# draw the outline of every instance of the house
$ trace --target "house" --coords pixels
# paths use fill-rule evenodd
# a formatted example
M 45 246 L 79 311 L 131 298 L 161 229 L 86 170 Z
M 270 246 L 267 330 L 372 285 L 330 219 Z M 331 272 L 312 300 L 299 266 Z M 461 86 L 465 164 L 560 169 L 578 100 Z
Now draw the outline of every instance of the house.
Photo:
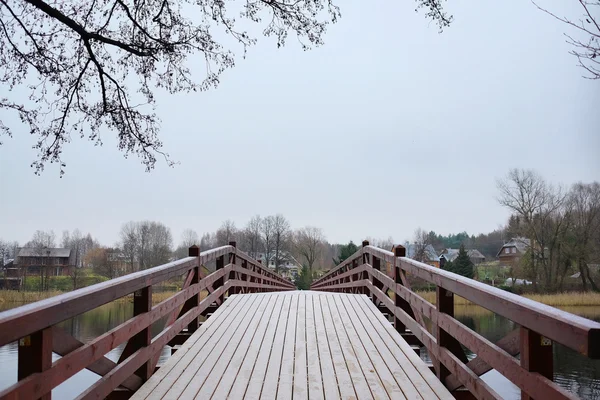
M 457 258 L 459 253 L 459 249 L 454 249 L 448 248 L 443 250 L 439 257 L 439 264 L 442 269 L 446 262 L 450 261 L 451 262 Z M 475 249 L 466 250 L 471 262 L 475 265 L 485 262 L 485 257 L 482 253 Z
M 302 267 L 300 263 L 289 253 L 284 251 L 280 253 L 280 261 L 278 267 L 282 276 L 287 277 L 287 275 L 296 277 L 299 273 Z M 274 252 L 270 254 L 268 262 L 265 261 L 266 257 L 264 253 L 257 253 L 257 260 L 270 269 L 275 270 L 275 254 Z
M 71 250 L 66 248 L 20 248 L 15 259 L 15 266 L 21 270 L 23 274 L 32 275 L 40 274 L 41 269 L 46 270 L 49 276 L 68 275 L 75 265 Z
M 500 260 L 501 264 L 508 265 L 513 265 L 519 261 L 521 257 L 525 254 L 530 247 L 530 239 L 525 238 L 521 237 L 512 238 L 512 239 L 503 245 L 497 254 L 497 258 Z
M 3 262 L 4 265 L 0 269 L 1 276 L 0 281 L 0 289 L 18 290 L 21 284 L 21 279 L 18 268 L 15 268 L 14 261 L 13 259 L 8 259 Z
M 439 258 L 436 251 L 432 245 L 426 245 L 423 249 L 423 257 L 421 257 L 415 253 L 420 252 L 419 246 L 416 244 L 408 244 L 406 248 L 406 256 L 411 259 L 422 258 L 420 261 L 426 264 L 439 268 L 440 266 L 439 262 Z

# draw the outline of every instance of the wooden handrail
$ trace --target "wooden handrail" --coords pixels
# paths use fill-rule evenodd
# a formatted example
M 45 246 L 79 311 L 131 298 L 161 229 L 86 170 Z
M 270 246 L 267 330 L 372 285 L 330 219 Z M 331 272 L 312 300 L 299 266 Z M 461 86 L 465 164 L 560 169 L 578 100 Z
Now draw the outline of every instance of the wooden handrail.
M 85 391 L 79 398 L 102 398 L 108 395 L 121 384 L 130 389 L 137 389 L 146 378 L 153 373 L 161 349 L 185 328 L 191 333 L 198 325 L 198 317 L 205 314 L 212 307 L 218 307 L 224 295 L 243 292 L 293 290 L 294 286 L 291 282 L 274 273 L 235 247 L 234 243 L 200 253 L 197 247 L 190 248 L 190 256 L 179 260 L 0 313 L 0 346 L 19 339 L 19 381 L 10 387 L 0 391 L 0 400 L 11 398 L 49 399 L 52 389 L 83 369 L 88 368 L 102 375 L 101 379 Z M 59 329 L 56 324 L 115 300 L 135 292 L 134 301 L 134 316 L 111 330 L 87 343 L 82 343 Z M 151 285 L 188 273 L 181 290 L 155 306 L 151 306 Z M 127 342 L 120 361 L 116 364 L 106 358 L 104 354 Z M 165 328 L 152 339 L 149 329 L 152 324 L 168 316 Z M 204 277 L 199 267 L 211 261 L 217 261 L 217 270 Z M 53 351 L 62 354 L 62 358 L 52 363 L 51 356 Z M 53 332 L 67 344 L 53 343 Z M 145 310 L 136 311 L 136 304 L 149 304 Z M 208 291 L 207 297 L 199 301 L 200 291 Z M 145 375 L 138 375 L 141 365 L 145 365 Z M 227 255 L 230 262 L 225 266 Z
M 577 398 L 552 382 L 552 340 L 591 358 L 600 358 L 600 323 L 586 319 L 447 271 L 366 244 L 353 255 L 313 283 L 310 289 L 326 291 L 346 291 L 369 294 L 375 302 L 388 309 L 395 319 L 398 331 L 404 335 L 410 335 L 427 348 L 439 378 L 453 390 L 462 384 L 478 398 L 495 398 L 499 396 L 478 376 L 494 368 L 518 386 L 523 392 L 536 398 Z M 454 318 L 453 295 L 460 296 L 520 325 L 520 344 L 516 352 L 514 344 L 509 351 L 489 341 Z M 436 304 L 431 303 L 412 291 L 405 274 L 422 279 L 436 286 Z M 477 354 L 477 363 L 468 362 L 460 343 Z M 378 269 L 383 261 L 393 266 L 393 278 Z M 423 317 L 431 322 L 433 331 L 423 322 Z M 514 357 L 520 350 L 522 354 L 520 361 Z M 510 337 L 514 342 L 515 334 L 511 332 Z M 505 348 L 506 341 L 501 341 Z

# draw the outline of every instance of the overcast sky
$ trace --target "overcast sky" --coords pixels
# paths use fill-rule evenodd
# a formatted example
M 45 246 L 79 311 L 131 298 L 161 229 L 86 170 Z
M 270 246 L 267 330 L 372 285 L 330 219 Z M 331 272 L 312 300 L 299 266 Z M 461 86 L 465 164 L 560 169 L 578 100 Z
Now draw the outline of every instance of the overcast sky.
M 103 148 L 77 138 L 65 147 L 66 175 L 61 179 L 53 166 L 37 177 L 30 165 L 37 153 L 31 147 L 34 141 L 23 125 L 0 149 L 0 238 L 25 243 L 37 229 L 54 230 L 59 238 L 63 229 L 88 231 L 106 245 L 115 244 L 122 223 L 132 220 L 157 220 L 171 227 L 176 243 L 185 227 L 201 233 L 216 230 L 224 219 L 233 219 L 240 228 L 254 215 L 283 214 L 295 228 L 310 224 L 322 228 L 330 242 L 359 241 L 366 237 L 392 237 L 399 242 L 409 239 L 417 227 L 442 233 L 466 231 L 474 234 L 493 230 L 505 222 L 509 213 L 496 203 L 496 180 L 513 167 L 535 169 L 550 181 L 565 184 L 600 180 L 600 82 L 583 79 L 563 37 L 566 27 L 525 1 L 484 1 L 448 0 L 446 9 L 456 17 L 452 26 L 439 35 L 436 25 L 414 11 L 414 1 L 369 1 L 341 1 L 342 20 L 328 29 L 323 47 L 304 53 L 292 39 L 288 47 L 277 50 L 274 40 L 263 40 L 222 77 L 220 88 L 209 92 L 159 97 L 157 113 L 162 119 L 162 138 L 166 151 L 181 164 L 172 169 L 161 163 L 149 174 L 135 157 L 124 160 L 108 130 L 103 135 Z M 539 1 L 562 16 L 579 17 L 577 1 Z M 4 121 L 18 127 L 15 120 L 2 115 Z

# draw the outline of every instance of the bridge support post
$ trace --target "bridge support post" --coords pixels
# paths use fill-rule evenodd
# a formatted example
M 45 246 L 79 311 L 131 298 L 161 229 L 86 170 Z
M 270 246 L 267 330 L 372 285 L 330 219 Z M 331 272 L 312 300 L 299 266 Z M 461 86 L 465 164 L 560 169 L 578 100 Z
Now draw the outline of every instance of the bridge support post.
M 445 289 L 438 286 L 436 289 L 436 305 L 438 313 L 444 313 L 450 316 L 454 317 L 454 297 L 453 293 L 448 291 Z M 449 347 L 452 337 L 438 325 L 436 327 L 436 336 L 438 348 Z M 451 373 L 441 361 L 437 370 L 437 378 L 443 383 Z
M 373 269 L 376 270 L 380 271 L 381 269 L 381 260 L 377 257 L 373 255 L 372 254 L 372 259 L 371 261 Z M 373 277 L 373 286 L 383 291 L 383 283 L 377 279 Z M 373 303 L 377 306 L 379 302 L 378 301 L 376 297 L 377 296 L 373 296 L 373 300 L 372 298 Z M 384 294 L 386 294 L 385 291 Z
M 151 344 L 152 335 L 151 332 L 151 326 L 148 326 L 131 338 L 130 339 L 119 360 L 119 364 L 122 362 L 138 350 Z M 152 307 L 152 287 L 148 286 L 134 293 L 134 316 L 151 311 Z M 135 373 L 144 380 L 146 380 L 154 373 L 154 367 L 152 364 L 152 358 L 149 358 Z
M 372 298 L 373 303 L 376 303 L 376 298 L 374 294 L 370 293 L 369 288 L 367 287 L 363 287 L 362 289 L 362 293 Z M 369 259 L 370 255 L 367 253 L 363 252 L 362 259 L 362 263 L 365 264 L 371 263 Z M 365 270 L 361 275 L 360 279 L 367 279 L 368 281 L 369 277 L 368 272 Z M 362 248 L 369 246 L 370 244 L 368 240 L 364 240 L 362 243 Z M 375 258 L 376 257 L 372 256 L 371 257 Z M 357 289 L 357 291 L 359 290 L 361 289 Z
M 406 253 L 406 249 L 402 246 L 397 245 L 394 249 L 395 256 L 394 261 L 394 280 L 397 286 L 398 284 L 402 285 L 402 272 L 398 262 L 397 257 L 405 257 Z M 394 326 L 397 332 L 401 334 L 405 334 L 406 330 L 405 325 L 401 322 L 397 316 L 394 316 Z M 395 306 L 402 309 L 406 309 L 406 303 L 398 294 L 394 294 L 394 302 Z
M 200 269 L 199 258 L 198 261 L 198 265 L 192 270 L 194 274 L 191 281 L 190 280 L 190 285 L 196 284 L 200 282 Z M 200 299 L 200 293 L 199 293 L 188 299 L 186 303 L 190 309 L 199 305 Z M 193 257 L 199 257 L 200 253 L 200 248 L 195 245 L 190 247 L 188 251 L 188 256 Z M 194 332 L 198 329 L 199 325 L 198 318 L 195 318 L 188 326 L 188 332 Z
M 523 368 L 529 371 L 536 372 L 552 381 L 553 379 L 553 344 L 551 340 L 542 336 L 535 332 L 521 326 L 520 331 L 520 361 Z M 521 400 L 532 400 L 534 399 L 523 391 L 521 391 Z
M 228 258 L 229 264 L 235 265 L 236 261 L 236 257 L 235 253 L 230 253 Z M 243 288 L 239 287 L 232 287 L 229 289 L 229 293 L 232 294 L 241 293 Z M 235 280 L 237 272 L 235 271 L 230 271 L 228 279 L 231 280 Z M 231 241 L 230 240 L 229 245 L 235 248 L 236 248 L 237 243 L 235 241 Z
M 34 333 L 19 340 L 18 353 L 18 370 L 17 372 L 19 382 L 32 374 L 48 370 L 52 365 L 52 327 Z M 51 400 L 51 392 L 39 398 L 43 400 Z
M 224 256 L 221 256 L 216 259 L 216 271 L 217 271 L 224 268 Z M 216 290 L 224 285 L 224 277 L 220 277 L 222 278 L 217 279 L 212 287 Z M 222 304 L 224 300 L 224 294 L 220 296 L 219 295 L 218 305 Z

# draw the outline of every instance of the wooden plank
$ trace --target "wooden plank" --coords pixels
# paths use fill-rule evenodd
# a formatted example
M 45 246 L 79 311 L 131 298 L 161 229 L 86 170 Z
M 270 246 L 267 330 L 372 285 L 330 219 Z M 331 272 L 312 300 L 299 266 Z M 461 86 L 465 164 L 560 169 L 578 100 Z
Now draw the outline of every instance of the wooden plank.
M 308 398 L 307 347 L 306 333 L 308 328 L 307 326 L 306 311 L 306 301 L 312 297 L 302 292 L 298 300 L 297 316 L 295 348 L 294 352 L 295 362 L 293 374 L 293 399 L 304 399 Z
M 251 315 L 248 311 L 252 310 L 259 298 L 255 296 L 241 296 L 247 297 L 247 301 L 240 302 L 233 310 L 227 314 L 227 319 L 222 325 L 217 333 L 207 341 L 204 350 L 198 352 L 190 364 L 185 367 L 185 369 L 166 394 L 162 399 L 175 399 L 180 397 L 185 398 L 193 398 L 204 382 L 205 375 L 197 377 L 199 370 L 203 367 L 210 371 L 215 364 L 226 349 L 230 341 L 238 329 Z M 184 367 L 177 365 L 178 369 Z
M 441 399 L 452 399 L 451 395 L 443 385 L 402 338 L 394 328 L 372 304 L 366 297 L 362 298 L 353 299 L 363 312 L 365 316 L 364 321 L 373 324 L 377 322 L 383 327 L 383 330 L 376 330 L 385 344 L 387 344 L 391 354 L 396 358 L 401 365 L 405 366 L 404 370 L 411 381 L 424 398 L 433 398 L 429 390 L 433 391 L 434 395 Z M 410 363 L 405 363 L 407 358 Z M 430 389 L 426 389 L 428 385 Z
M 356 313 L 351 303 L 353 296 L 348 295 L 336 296 L 335 300 L 342 319 L 348 326 L 348 330 L 354 331 L 360 343 L 355 346 L 357 347 L 361 346 L 377 374 L 381 385 L 385 390 L 391 399 L 403 399 L 409 397 L 412 399 L 417 399 L 421 398 L 412 384 L 408 379 L 395 359 L 389 355 L 389 350 L 386 348 L 377 348 L 374 342 L 374 338 L 378 337 L 376 332 L 364 329 L 363 323 Z M 407 391 L 407 396 L 403 392 L 403 388 Z M 373 329 L 384 329 L 381 327 L 376 327 Z M 384 354 L 379 354 L 382 349 Z
M 325 399 L 329 400 L 341 398 L 341 386 L 340 381 L 347 384 L 344 388 L 344 395 L 355 396 L 354 391 L 352 387 L 348 387 L 349 375 L 346 380 L 345 377 L 348 374 L 346 368 L 342 371 L 336 371 L 333 362 L 333 358 L 330 347 L 325 326 L 321 304 L 321 299 L 327 294 L 317 294 L 312 296 L 312 301 L 314 312 L 315 331 L 317 346 L 317 356 L 320 362 L 320 374 L 322 378 L 323 391 Z M 334 376 L 331 376 L 332 372 Z
M 270 320 L 276 310 L 278 295 L 264 294 L 268 302 L 265 310 L 261 317 L 257 327 L 248 335 L 244 337 L 244 341 L 238 348 L 226 370 L 223 374 L 216 388 L 212 397 L 216 399 L 224 399 L 228 397 L 235 399 L 242 399 L 254 367 L 259 350 Z
M 242 310 L 244 317 L 237 328 L 235 333 L 222 353 L 215 353 L 216 359 L 212 371 L 207 365 L 210 361 L 209 359 L 194 377 L 193 381 L 196 386 L 201 385 L 201 388 L 192 396 L 193 390 L 188 391 L 189 395 L 199 399 L 218 398 L 225 398 L 214 395 L 215 390 L 221 381 L 226 375 L 226 369 L 227 371 L 233 362 L 233 368 L 242 362 L 253 336 L 256 332 L 258 325 L 269 306 L 270 298 L 268 295 L 256 294 L 257 299 L 251 307 L 247 307 Z M 187 398 L 186 392 L 182 395 Z M 235 377 L 234 373 L 230 374 Z M 191 384 L 188 389 L 192 388 Z
M 276 396 L 277 399 L 288 400 L 292 399 L 295 368 L 296 331 L 297 333 L 298 311 L 299 299 L 300 295 L 294 294 L 291 299 L 290 310 L 288 313 L 283 347 L 282 352 L 282 358 L 279 375 L 279 383 Z M 304 371 L 307 365 L 304 363 Z M 306 384 L 306 378 L 303 383 Z
M 315 314 L 313 305 L 313 301 L 315 296 L 311 294 L 305 298 L 306 305 L 305 303 L 306 345 L 306 353 L 308 389 L 308 398 L 316 400 L 324 399 L 324 390 L 323 379 L 319 357 L 315 319 Z M 331 380 L 329 376 L 327 380 Z M 295 386 L 297 384 L 295 380 Z
M 356 373 L 358 367 L 356 359 L 351 358 L 349 364 L 346 360 L 331 313 L 328 303 L 328 298 L 336 294 L 326 293 L 318 297 L 327 339 L 337 378 L 339 390 L 342 398 L 362 398 L 354 386 L 359 385 L 361 395 L 369 395 L 368 387 L 366 393 L 363 387 L 361 387 L 361 382 L 365 387 L 364 377 L 354 382 L 354 377 L 358 377 Z M 354 372 L 352 377 L 351 372 Z
M 150 398 L 159 399 L 166 394 L 170 387 L 181 375 L 186 367 L 193 361 L 196 356 L 207 344 L 212 337 L 220 335 L 221 329 L 230 316 L 230 310 L 234 310 L 238 302 L 247 301 L 248 299 L 241 296 L 230 296 L 228 300 L 218 308 L 216 312 L 206 321 L 202 325 L 160 369 L 134 394 L 133 399 L 141 399 Z M 227 325 L 222 329 L 227 329 Z
M 386 363 L 392 369 L 394 377 L 407 398 L 418 398 L 422 397 L 426 399 L 438 397 L 416 370 L 412 363 L 396 345 L 390 336 L 390 332 L 394 332 L 393 326 L 388 323 L 384 326 L 382 322 L 371 314 L 370 310 L 365 308 L 362 303 L 367 300 L 359 297 L 351 297 L 348 305 L 349 313 L 354 314 L 366 332 L 372 332 L 368 336 L 373 342 L 375 346 Z
M 261 392 L 274 338 L 280 317 L 283 313 L 284 303 L 276 294 L 268 294 L 276 299 L 276 304 L 270 318 L 264 336 L 261 338 L 258 350 L 255 346 L 258 343 L 254 341 L 251 350 L 247 356 L 235 382 L 230 392 L 229 398 L 236 400 L 242 398 L 255 399 L 259 397 Z
M 283 295 L 284 305 L 278 320 L 277 328 L 270 353 L 268 361 L 267 369 L 261 391 L 260 391 L 256 397 L 255 392 L 248 392 L 245 398 L 254 399 L 261 397 L 272 399 L 276 397 L 277 391 L 284 345 L 285 343 L 285 335 L 287 330 L 288 316 L 290 311 L 292 296 L 287 296 Z M 251 385 L 254 383 L 251 379 Z
M 375 368 L 364 350 L 361 342 L 353 328 L 351 323 L 340 313 L 337 302 L 339 298 L 346 295 L 341 294 L 333 296 L 327 296 L 327 302 L 332 318 L 332 323 L 336 329 L 338 338 L 341 346 L 344 349 L 343 354 L 347 364 L 358 399 L 389 399 L 381 381 L 375 372 Z

